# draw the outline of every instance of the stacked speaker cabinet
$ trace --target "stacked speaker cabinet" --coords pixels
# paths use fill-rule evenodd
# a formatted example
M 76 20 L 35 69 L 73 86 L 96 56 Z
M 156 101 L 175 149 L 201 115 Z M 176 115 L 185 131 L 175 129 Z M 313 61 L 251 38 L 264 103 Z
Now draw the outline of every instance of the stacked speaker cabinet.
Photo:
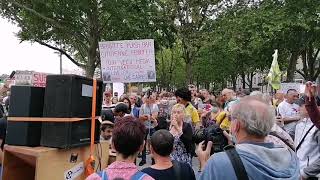
M 93 80 L 85 77 L 74 75 L 47 75 L 43 115 L 44 117 L 67 118 L 83 118 L 82 120 L 70 122 L 43 122 L 41 136 L 41 145 L 44 146 L 62 148 L 70 148 L 90 144 L 91 118 L 90 120 L 92 109 L 92 102 Z M 97 81 L 97 84 L 96 116 L 99 116 L 101 112 L 102 101 L 103 85 L 102 81 Z M 99 124 L 96 120 L 95 141 L 97 142 L 99 138 Z
M 21 86 L 12 86 L 11 89 L 10 103 L 9 112 L 9 117 L 42 117 L 44 100 L 45 88 L 41 87 Z M 6 143 L 12 145 L 35 146 L 39 146 L 40 144 L 41 132 L 41 128 L 42 122 L 22 122 L 8 121 L 6 139 Z
M 90 144 L 91 138 L 91 119 L 82 119 L 82 120 L 70 122 L 44 122 L 42 128 L 41 144 L 42 146 L 59 148 L 66 149 L 77 147 Z M 100 123 L 97 119 L 95 122 L 95 140 L 96 144 L 99 140 L 100 134 Z
M 85 77 L 74 75 L 48 75 L 46 81 L 46 87 L 44 108 L 43 115 L 45 117 L 64 117 L 62 118 L 73 117 L 86 118 L 91 117 L 92 105 L 92 100 L 93 80 Z M 102 95 L 103 91 L 102 86 L 102 81 L 97 81 L 97 88 L 96 115 L 99 116 L 101 112 L 102 100 Z

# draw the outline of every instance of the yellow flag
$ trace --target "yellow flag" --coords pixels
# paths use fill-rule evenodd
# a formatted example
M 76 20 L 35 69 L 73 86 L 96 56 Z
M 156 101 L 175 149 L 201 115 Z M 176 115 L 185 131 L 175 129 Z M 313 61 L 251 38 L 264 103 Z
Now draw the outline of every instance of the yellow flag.
M 275 53 L 273 55 L 273 59 L 270 70 L 267 77 L 268 82 L 273 88 L 274 89 L 278 90 L 279 88 L 280 90 L 281 82 L 281 73 L 278 63 L 277 58 L 278 60 L 278 50 L 275 50 Z

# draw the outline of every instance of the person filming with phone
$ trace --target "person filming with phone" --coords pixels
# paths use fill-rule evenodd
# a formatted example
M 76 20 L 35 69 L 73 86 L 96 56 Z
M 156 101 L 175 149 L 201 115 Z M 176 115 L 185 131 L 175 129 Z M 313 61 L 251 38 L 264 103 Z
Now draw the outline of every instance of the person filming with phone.
M 152 93 L 149 89 L 146 93 L 146 94 L 144 97 L 144 104 L 141 106 L 139 114 L 139 119 L 144 122 L 144 124 L 147 130 L 147 133 L 145 139 L 146 140 L 149 140 L 152 135 L 155 131 L 155 127 L 158 125 L 157 120 L 158 115 L 159 111 L 158 105 L 155 103 L 155 99 L 156 100 L 154 96 L 152 96 Z M 146 146 L 149 144 L 148 141 L 145 142 L 147 142 L 142 153 L 142 159 L 140 163 L 139 162 L 139 166 L 144 166 L 142 165 L 146 164 Z

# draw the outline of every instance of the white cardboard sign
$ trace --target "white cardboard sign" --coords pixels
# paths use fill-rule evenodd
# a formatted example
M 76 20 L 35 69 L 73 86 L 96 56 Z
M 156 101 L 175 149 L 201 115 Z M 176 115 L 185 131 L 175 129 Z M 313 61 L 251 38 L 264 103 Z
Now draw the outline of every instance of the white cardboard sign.
M 305 85 L 300 83 L 281 83 L 281 85 L 280 92 L 286 94 L 289 89 L 294 89 L 298 92 L 300 93 L 304 93 L 305 87 Z
M 156 80 L 155 60 L 154 39 L 146 39 L 144 40 L 133 40 L 113 41 L 99 42 L 99 46 L 101 63 L 101 68 L 103 80 L 105 83 L 118 82 L 126 83 L 131 82 L 155 82 Z

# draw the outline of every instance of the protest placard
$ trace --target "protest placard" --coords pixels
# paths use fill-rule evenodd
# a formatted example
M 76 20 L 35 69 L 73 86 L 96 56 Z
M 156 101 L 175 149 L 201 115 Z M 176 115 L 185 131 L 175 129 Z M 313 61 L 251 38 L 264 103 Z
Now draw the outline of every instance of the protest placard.
M 298 83 L 281 83 L 281 87 L 280 92 L 286 94 L 289 89 L 295 89 L 297 92 L 302 93 L 304 92 L 305 86 L 304 84 Z
M 33 80 L 32 78 L 33 83 L 32 81 L 33 86 L 40 87 L 45 87 L 46 85 L 46 78 L 47 74 L 45 73 L 34 72 L 33 75 Z
M 143 40 L 133 40 L 113 41 L 99 42 L 99 46 L 101 63 L 102 78 L 105 83 L 118 82 L 126 83 L 131 82 L 155 82 L 156 80 L 155 62 L 154 41 L 153 39 L 147 39 Z
M 46 85 L 46 76 L 49 74 L 45 73 L 30 71 L 23 71 L 17 70 L 14 76 L 14 84 L 17 85 L 26 85 L 30 86 L 45 87 Z
M 117 92 L 118 93 L 118 97 L 121 97 L 124 93 L 125 92 L 124 85 L 123 83 L 113 83 L 113 93 Z
M 14 76 L 14 82 L 15 80 L 14 84 L 17 85 L 30 85 L 30 86 L 32 85 L 33 71 L 21 71 L 17 70 Z

